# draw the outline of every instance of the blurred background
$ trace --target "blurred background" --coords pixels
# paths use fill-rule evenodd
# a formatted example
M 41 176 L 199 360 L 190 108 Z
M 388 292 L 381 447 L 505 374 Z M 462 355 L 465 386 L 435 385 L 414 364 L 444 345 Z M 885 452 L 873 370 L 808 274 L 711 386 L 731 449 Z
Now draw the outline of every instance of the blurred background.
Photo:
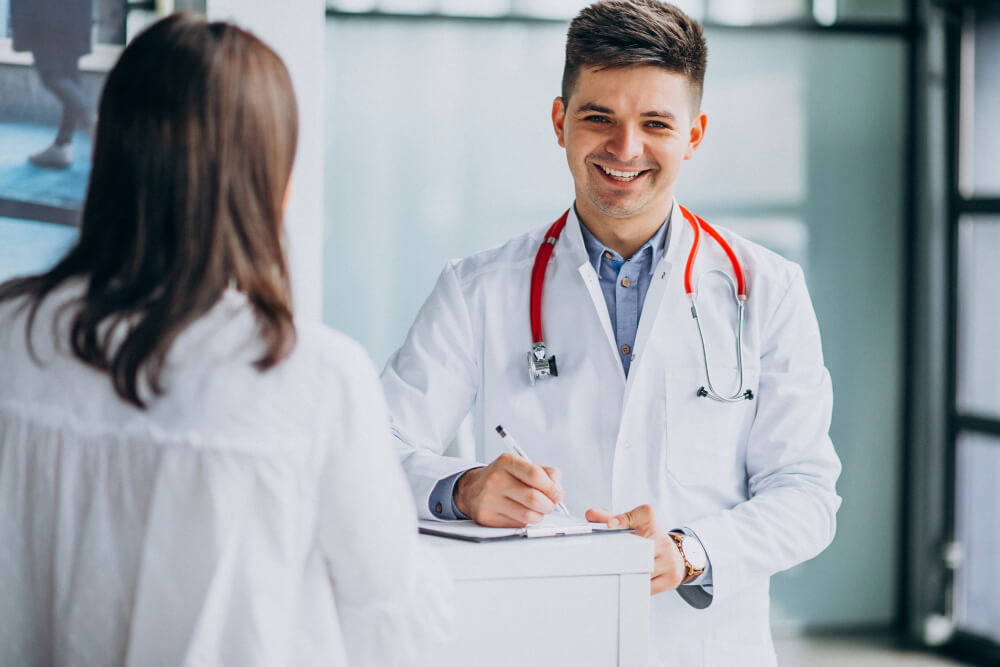
M 844 464 L 838 534 L 832 546 L 817 558 L 773 578 L 772 620 L 783 664 L 1000 664 L 1000 299 L 990 295 L 1000 271 L 1000 3 L 954 0 L 687 0 L 676 4 L 705 23 L 710 55 L 703 106 L 709 117 L 707 138 L 682 175 L 676 196 L 707 219 L 732 228 L 803 265 L 819 320 L 835 392 L 832 438 Z M 280 13 L 316 28 L 290 37 L 268 2 L 61 0 L 82 7 L 89 50 L 78 59 L 78 94 L 95 109 L 103 77 L 128 39 L 159 15 L 188 8 L 244 23 L 278 48 L 290 66 L 303 110 L 304 130 L 289 213 L 289 233 L 299 313 L 321 319 L 360 340 L 380 366 L 394 351 L 445 263 L 556 219 L 572 200 L 572 182 L 548 120 L 552 101 L 559 91 L 567 21 L 587 3 L 571 0 L 317 0 L 289 4 Z M 88 176 L 92 127 L 82 121 L 73 129 L 69 164 L 37 164 L 65 117 L 65 90 L 37 71 L 38 54 L 18 47 L 18 0 L 0 0 L 0 279 L 49 267 L 74 240 Z

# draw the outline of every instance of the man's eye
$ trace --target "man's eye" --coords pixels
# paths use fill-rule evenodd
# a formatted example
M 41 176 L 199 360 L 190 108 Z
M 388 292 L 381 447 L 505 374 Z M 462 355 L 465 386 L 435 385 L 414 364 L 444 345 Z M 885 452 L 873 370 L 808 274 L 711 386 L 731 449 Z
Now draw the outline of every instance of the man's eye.
M 657 121 L 652 121 L 648 123 L 648 126 L 657 129 L 670 129 L 670 126 L 664 123 Z
M 596 115 L 592 115 L 591 116 L 587 116 L 584 120 L 592 122 L 605 123 L 609 122 L 608 118 L 604 116 Z

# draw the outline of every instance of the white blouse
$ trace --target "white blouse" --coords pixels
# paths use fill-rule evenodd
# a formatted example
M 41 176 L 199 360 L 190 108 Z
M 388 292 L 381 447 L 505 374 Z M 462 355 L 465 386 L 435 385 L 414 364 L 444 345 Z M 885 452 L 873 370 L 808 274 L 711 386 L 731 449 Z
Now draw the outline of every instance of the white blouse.
M 166 393 L 141 411 L 117 398 L 108 375 L 87 367 L 68 352 L 68 315 L 53 324 L 58 307 L 80 293 L 78 284 L 60 288 L 42 303 L 32 332 L 35 362 L 26 346 L 25 311 L 15 308 L 21 301 L 0 303 L 0 665 L 222 665 L 251 666 L 318 665 L 385 666 L 414 664 L 450 630 L 452 585 L 438 560 L 418 543 L 413 500 L 390 444 L 384 402 L 373 365 L 361 347 L 339 333 L 311 323 L 298 322 L 298 343 L 291 356 L 270 371 L 258 372 L 251 364 L 262 352 L 250 306 L 240 293 L 229 290 L 212 311 L 185 330 L 172 346 L 163 376 Z

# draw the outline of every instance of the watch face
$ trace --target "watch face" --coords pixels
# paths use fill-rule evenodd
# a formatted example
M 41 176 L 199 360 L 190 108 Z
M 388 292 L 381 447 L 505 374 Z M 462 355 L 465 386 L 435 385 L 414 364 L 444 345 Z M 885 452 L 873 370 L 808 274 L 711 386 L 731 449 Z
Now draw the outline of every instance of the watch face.
M 702 545 L 696 538 L 689 536 L 684 536 L 682 546 L 686 559 L 695 570 L 702 570 L 706 568 L 707 564 L 707 556 Z

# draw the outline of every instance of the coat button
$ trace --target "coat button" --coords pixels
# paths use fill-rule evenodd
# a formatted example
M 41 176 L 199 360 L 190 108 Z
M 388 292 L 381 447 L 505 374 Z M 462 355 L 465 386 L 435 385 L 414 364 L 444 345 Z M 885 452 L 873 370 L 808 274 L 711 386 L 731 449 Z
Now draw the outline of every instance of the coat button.
M 622 355 L 628 355 L 631 351 L 631 347 L 627 344 L 625 344 L 621 346 L 620 350 Z
M 621 280 L 621 283 L 622 287 L 627 288 L 629 287 L 631 283 L 629 278 L 626 277 Z

